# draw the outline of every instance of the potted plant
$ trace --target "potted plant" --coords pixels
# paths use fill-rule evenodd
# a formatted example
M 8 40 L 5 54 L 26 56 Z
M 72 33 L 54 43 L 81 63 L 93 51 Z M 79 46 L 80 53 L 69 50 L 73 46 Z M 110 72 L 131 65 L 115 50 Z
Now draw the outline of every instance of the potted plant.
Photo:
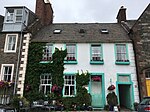
M 113 91 L 115 88 L 115 86 L 111 84 L 108 88 L 109 91 Z

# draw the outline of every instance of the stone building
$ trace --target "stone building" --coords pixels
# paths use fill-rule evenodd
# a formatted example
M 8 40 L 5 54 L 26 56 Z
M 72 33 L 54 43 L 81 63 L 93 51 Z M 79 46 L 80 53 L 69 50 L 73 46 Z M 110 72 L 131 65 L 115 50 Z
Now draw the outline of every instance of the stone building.
M 27 27 L 32 24 L 36 19 L 36 17 L 34 13 L 24 6 L 18 6 L 14 7 L 4 7 L 6 8 L 6 12 L 4 17 L 2 17 L 0 16 L 0 49 L 0 81 L 5 81 L 3 82 L 11 83 L 11 87 L 8 86 L 7 88 L 1 88 L 4 89 L 0 91 L 0 103 L 5 104 L 9 103 L 11 97 L 16 94 L 22 94 L 23 92 L 23 87 L 19 85 L 21 84 L 24 85 L 24 83 L 22 79 L 22 77 L 25 77 L 27 53 L 28 49 L 30 32 L 27 32 Z
M 149 51 L 150 45 L 150 3 L 147 7 L 139 17 L 137 20 L 126 20 L 126 15 L 125 10 L 127 9 L 121 10 L 123 11 L 120 22 L 123 26 L 129 35 L 131 39 L 133 42 L 134 50 L 135 54 L 135 58 L 137 71 L 137 76 L 139 84 L 140 97 L 141 99 L 146 96 L 150 96 L 150 49 Z

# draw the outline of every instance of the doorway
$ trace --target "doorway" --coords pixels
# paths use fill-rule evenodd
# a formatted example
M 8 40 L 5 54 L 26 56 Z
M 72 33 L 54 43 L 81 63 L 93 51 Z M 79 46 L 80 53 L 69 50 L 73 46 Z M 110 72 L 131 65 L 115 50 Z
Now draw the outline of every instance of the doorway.
M 119 99 L 121 109 L 122 108 L 125 108 L 132 109 L 132 100 L 131 97 L 132 99 L 131 95 L 132 97 L 131 92 L 132 94 L 131 84 L 118 84 Z
M 92 99 L 92 105 L 94 108 L 98 108 L 103 106 L 102 90 L 102 77 L 97 75 L 92 75 L 91 77 L 90 86 L 91 90 L 90 91 Z
M 147 96 L 150 96 L 150 79 L 146 79 L 146 84 L 147 92 Z

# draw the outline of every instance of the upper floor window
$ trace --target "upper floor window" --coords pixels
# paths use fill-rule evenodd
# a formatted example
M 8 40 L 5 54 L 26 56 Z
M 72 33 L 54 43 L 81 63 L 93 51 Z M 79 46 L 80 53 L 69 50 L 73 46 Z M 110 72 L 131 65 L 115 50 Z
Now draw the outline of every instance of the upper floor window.
M 5 45 L 4 52 L 16 52 L 17 43 L 18 35 L 16 34 L 7 34 L 6 37 L 5 41 Z
M 14 14 L 14 9 L 7 9 L 6 18 L 6 22 L 13 22 Z
M 2 64 L 1 71 L 1 77 L 0 75 L 2 81 L 3 80 L 8 82 L 11 82 L 12 81 L 13 73 L 14 65 L 12 64 L 8 65 L 10 64 Z
M 145 73 L 145 77 L 150 79 L 150 70 L 146 70 Z
M 47 45 L 43 47 L 43 54 L 42 61 L 51 61 L 52 59 L 53 49 L 53 45 L 48 43 L 49 44 L 45 44 Z
M 23 10 L 21 9 L 17 9 L 16 12 L 16 22 L 22 22 L 23 12 Z
M 102 45 L 99 44 L 93 44 L 93 45 L 91 45 L 91 61 L 90 62 L 91 64 L 97 63 L 97 64 L 102 62 L 103 64 Z M 97 63 L 97 62 L 99 62 Z
M 129 64 L 128 55 L 128 51 L 127 53 L 128 49 L 127 51 L 127 45 L 125 44 L 116 44 L 116 64 L 125 64 Z M 120 63 L 120 62 L 121 62 L 122 63 Z
M 16 9 L 8 8 L 6 14 L 6 22 L 8 23 L 21 22 L 22 22 L 22 21 L 23 17 L 22 19 L 23 15 L 23 10 L 21 9 Z
M 47 73 L 43 74 L 40 76 L 40 92 L 44 93 L 42 94 L 47 94 L 51 92 L 52 83 L 52 79 L 51 74 Z
M 76 44 L 66 44 L 67 53 L 67 57 L 66 60 L 69 61 L 76 61 Z
M 75 82 L 75 75 L 65 75 L 64 78 L 64 94 L 63 92 L 64 96 L 66 96 L 70 97 L 75 96 L 76 83 Z

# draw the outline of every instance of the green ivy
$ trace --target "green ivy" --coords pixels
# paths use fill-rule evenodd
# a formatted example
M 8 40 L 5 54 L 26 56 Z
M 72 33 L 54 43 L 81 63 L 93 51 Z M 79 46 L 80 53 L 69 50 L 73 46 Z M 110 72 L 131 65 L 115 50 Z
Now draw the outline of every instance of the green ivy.
M 42 58 L 43 50 L 43 46 L 47 45 L 45 44 L 47 43 L 39 43 L 33 42 L 35 43 L 30 43 L 28 55 L 28 59 L 27 70 L 26 74 L 25 81 L 24 97 L 31 102 L 37 100 L 41 99 L 45 99 L 45 95 L 44 94 L 39 92 L 40 79 L 40 75 L 44 73 L 51 73 L 52 77 L 52 82 L 53 86 L 55 84 L 63 88 L 64 81 L 63 77 L 64 65 L 64 58 L 65 58 L 67 54 L 67 50 L 60 50 L 57 48 L 55 48 L 55 51 L 52 56 L 52 62 L 43 64 L 41 63 L 40 62 Z M 89 78 L 90 74 L 88 73 L 84 74 L 86 73 L 78 74 L 77 72 L 76 77 L 76 84 L 77 93 L 75 97 L 71 97 L 65 98 L 61 96 L 58 97 L 63 103 L 67 109 L 71 109 L 71 105 L 74 103 L 78 104 L 80 106 L 84 105 L 82 104 L 91 105 L 91 96 L 83 86 L 86 85 L 88 85 L 89 81 Z M 53 97 L 49 95 L 48 95 L 48 97 Z M 26 90 L 27 89 L 29 90 Z
M 52 78 L 55 80 L 52 80 L 52 83 L 57 85 L 58 86 L 63 87 L 64 81 L 63 77 L 64 65 L 64 58 L 65 58 L 67 54 L 67 50 L 63 50 L 65 51 L 61 50 L 57 49 L 59 48 L 55 48 L 55 51 L 53 55 L 52 56 L 53 61 L 52 65 L 53 71 Z

